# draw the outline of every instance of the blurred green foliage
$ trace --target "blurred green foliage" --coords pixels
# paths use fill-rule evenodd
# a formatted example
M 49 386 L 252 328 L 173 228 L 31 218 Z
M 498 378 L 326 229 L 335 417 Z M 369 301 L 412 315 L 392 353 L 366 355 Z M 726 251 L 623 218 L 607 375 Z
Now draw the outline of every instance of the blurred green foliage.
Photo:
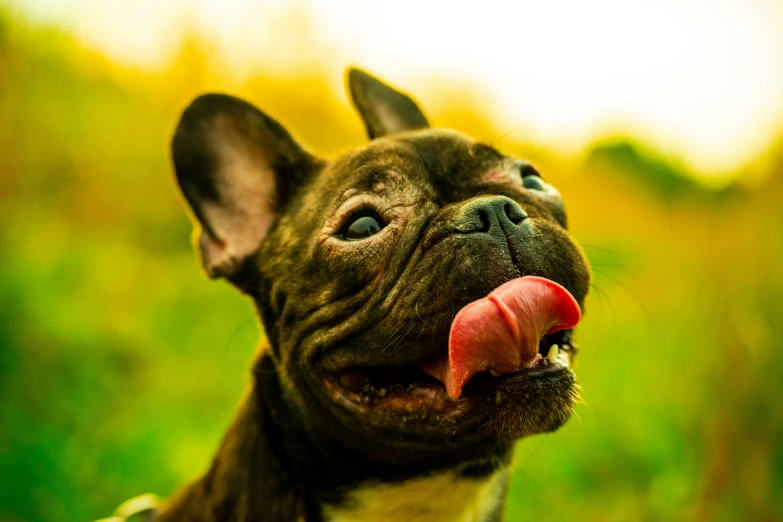
M 649 188 L 661 201 L 670 201 L 681 198 L 719 201 L 729 196 L 738 189 L 736 185 L 730 185 L 717 189 L 710 190 L 699 181 L 685 168 L 630 140 L 613 140 L 594 145 L 586 160 L 587 166 L 594 169 L 601 169 L 619 176 L 632 179 L 636 182 Z
M 363 142 L 362 129 L 342 94 L 331 92 L 325 72 L 310 70 L 282 77 L 258 76 L 239 84 L 220 75 L 197 38 L 184 42 L 179 60 L 165 73 L 124 70 L 51 29 L 29 29 L 0 16 L 0 521 L 85 521 L 109 514 L 124 499 L 147 491 L 167 495 L 206 467 L 249 379 L 247 370 L 260 334 L 250 304 L 225 284 L 209 282 L 199 271 L 189 240 L 191 227 L 175 192 L 167 156 L 168 139 L 180 110 L 195 95 L 206 90 L 226 90 L 250 99 L 276 116 L 313 148 L 326 155 Z M 500 139 L 503 130 L 475 119 L 482 109 L 465 94 L 432 118 L 438 125 L 456 128 L 534 161 L 565 196 L 573 229 L 594 265 L 594 287 L 579 334 L 578 370 L 585 403 L 563 430 L 519 443 L 509 502 L 508 520 L 772 520 L 783 511 L 783 314 L 783 273 L 777 256 L 783 254 L 783 147 L 760 160 L 755 177 L 764 181 L 718 192 L 707 190 L 676 165 L 630 142 L 603 144 L 582 159 L 559 157 L 526 144 Z

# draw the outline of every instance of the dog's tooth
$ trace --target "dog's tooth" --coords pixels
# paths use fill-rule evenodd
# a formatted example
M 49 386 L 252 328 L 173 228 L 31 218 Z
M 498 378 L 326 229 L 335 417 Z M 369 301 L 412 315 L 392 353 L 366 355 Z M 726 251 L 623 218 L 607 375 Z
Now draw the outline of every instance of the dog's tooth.
M 503 374 L 497 372 L 493 370 L 489 370 L 490 374 L 495 378 L 499 377 Z
M 559 353 L 559 347 L 557 344 L 553 344 L 550 348 L 546 356 L 546 357 L 549 362 L 553 364 L 555 363 Z

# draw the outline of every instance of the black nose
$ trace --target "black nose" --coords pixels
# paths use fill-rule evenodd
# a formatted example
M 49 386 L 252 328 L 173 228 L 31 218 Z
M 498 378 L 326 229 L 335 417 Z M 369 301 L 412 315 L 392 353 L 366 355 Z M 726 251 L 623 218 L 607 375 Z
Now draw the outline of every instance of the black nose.
M 456 231 L 463 233 L 482 232 L 493 234 L 502 234 L 511 230 L 523 222 L 527 217 L 526 212 L 513 200 L 504 196 L 483 196 L 468 201 L 458 210 L 454 218 Z

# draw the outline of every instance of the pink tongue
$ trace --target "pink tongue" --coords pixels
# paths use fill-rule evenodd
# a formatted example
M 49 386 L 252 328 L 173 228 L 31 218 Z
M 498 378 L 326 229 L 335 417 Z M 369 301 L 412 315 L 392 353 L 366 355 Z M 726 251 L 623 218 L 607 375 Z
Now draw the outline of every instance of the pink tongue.
M 455 399 L 459 397 L 464 386 L 474 374 L 484 370 L 493 370 L 499 373 L 508 373 L 533 364 L 539 359 L 538 348 L 539 340 L 546 334 L 576 326 L 581 317 L 581 311 L 575 299 L 565 288 L 550 280 L 534 276 L 525 276 L 507 282 L 494 290 L 486 297 L 468 304 L 456 315 L 450 330 L 448 357 L 443 356 L 421 363 L 421 368 L 429 375 L 443 382 L 449 395 Z

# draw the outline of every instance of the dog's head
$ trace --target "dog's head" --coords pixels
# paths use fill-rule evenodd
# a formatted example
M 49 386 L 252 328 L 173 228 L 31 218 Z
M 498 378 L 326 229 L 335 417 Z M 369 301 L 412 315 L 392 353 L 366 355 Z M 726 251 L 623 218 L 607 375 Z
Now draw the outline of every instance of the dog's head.
M 279 123 L 246 102 L 224 95 L 204 95 L 186 108 L 173 139 L 173 158 L 178 181 L 198 223 L 198 246 L 208 275 L 227 279 L 255 300 L 269 341 L 269 351 L 288 403 L 314 437 L 330 437 L 376 460 L 464 459 L 505 450 L 517 438 L 558 428 L 570 415 L 576 396 L 576 380 L 568 362 L 574 350 L 569 336 L 589 287 L 589 272 L 584 256 L 566 230 L 566 216 L 560 195 L 531 165 L 454 131 L 430 128 L 425 117 L 412 99 L 358 70 L 348 72 L 350 92 L 372 141 L 328 163 L 303 149 Z

